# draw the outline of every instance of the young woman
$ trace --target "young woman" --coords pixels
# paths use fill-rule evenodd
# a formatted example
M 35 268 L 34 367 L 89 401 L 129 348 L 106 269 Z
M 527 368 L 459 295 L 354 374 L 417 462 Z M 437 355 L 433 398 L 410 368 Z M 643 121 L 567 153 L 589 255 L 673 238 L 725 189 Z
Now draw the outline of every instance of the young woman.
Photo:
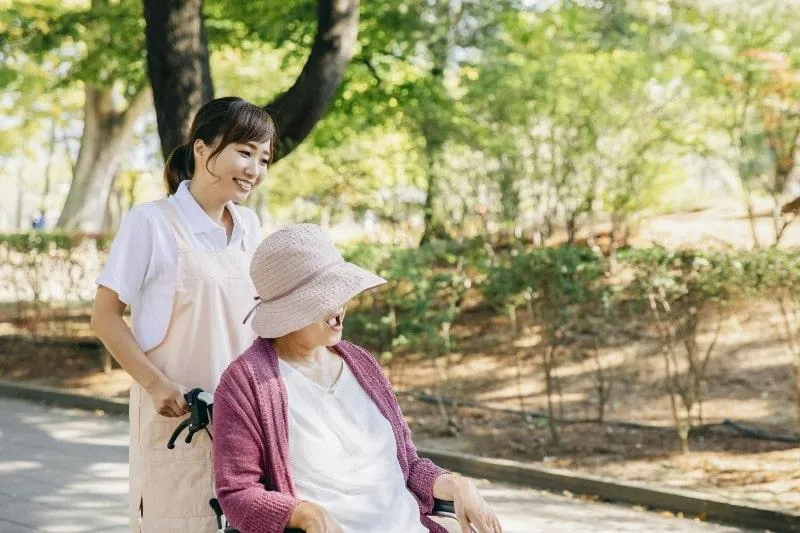
M 299 528 L 308 533 L 468 533 L 472 525 L 478 533 L 502 533 L 497 517 L 469 480 L 445 471 L 418 455 L 391 386 L 374 358 L 364 349 L 341 339 L 346 302 L 361 292 L 385 283 L 384 279 L 344 260 L 321 228 L 311 224 L 295 224 L 272 234 L 255 251 L 250 270 L 259 298 L 251 324 L 259 337 L 225 372 L 216 391 L 214 407 L 214 441 L 217 496 L 230 523 L 242 533 L 282 533 L 286 527 Z M 429 518 L 435 498 L 453 501 L 458 520 Z
M 165 175 L 169 198 L 136 206 L 126 216 L 114 240 L 105 269 L 100 276 L 91 319 L 93 329 L 109 351 L 135 381 L 130 394 L 130 515 L 132 532 L 141 533 L 211 533 L 217 531 L 209 501 L 213 492 L 210 436 L 198 433 L 190 445 L 182 442 L 172 451 L 165 446 L 180 417 L 189 411 L 182 394 L 195 386 L 213 392 L 225 367 L 255 338 L 251 328 L 241 323 L 255 292 L 248 274 L 249 261 L 262 236 L 256 213 L 239 205 L 265 178 L 276 140 L 274 123 L 264 109 L 233 96 L 209 101 L 198 112 L 191 127 L 189 142 L 173 151 L 166 164 Z M 131 305 L 132 329 L 122 320 L 126 306 Z

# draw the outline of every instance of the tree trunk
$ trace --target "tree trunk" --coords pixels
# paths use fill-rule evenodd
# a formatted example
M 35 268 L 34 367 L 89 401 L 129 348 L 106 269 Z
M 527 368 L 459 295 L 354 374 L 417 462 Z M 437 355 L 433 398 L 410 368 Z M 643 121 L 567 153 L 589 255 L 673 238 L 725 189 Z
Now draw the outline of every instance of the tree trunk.
M 132 98 L 127 108 L 121 112 L 113 109 L 111 91 L 99 89 L 87 84 L 85 88 L 84 125 L 80 148 L 67 198 L 57 224 L 58 228 L 96 232 L 101 229 L 105 210 L 121 154 L 125 152 L 124 147 L 131 137 L 133 124 L 149 103 L 149 90 L 144 89 Z
M 800 352 L 795 352 L 793 355 L 793 361 L 795 382 L 794 384 L 796 419 L 796 429 L 799 436 L 800 434 Z
M 499 186 L 501 201 L 501 217 L 504 227 L 507 228 L 514 225 L 519 216 L 520 193 L 517 184 L 517 166 L 516 161 L 511 160 L 509 156 L 504 155 L 500 157 L 501 169 L 500 167 Z
M 50 136 L 48 148 L 48 157 L 44 175 L 45 183 L 39 204 L 39 208 L 42 218 L 47 214 L 47 199 L 50 194 L 51 188 L 51 171 L 55 157 L 56 145 L 56 122 L 53 118 L 51 122 Z
M 203 0 L 144 0 L 144 15 L 146 23 L 147 67 L 152 89 L 162 150 L 165 158 L 178 146 L 187 140 L 194 113 L 203 103 L 213 98 L 213 88 L 209 63 L 209 55 L 203 17 Z
M 438 186 L 437 177 L 433 169 L 433 165 L 429 161 L 427 174 L 428 178 L 426 196 L 424 207 L 424 212 L 423 233 L 421 237 L 419 245 L 422 246 L 430 242 L 436 232 L 436 226 L 437 222 L 434 212 Z
M 757 228 L 757 218 L 754 207 L 751 201 L 749 199 L 746 203 L 747 214 L 752 238 L 753 240 L 753 248 L 758 250 L 761 246 Z
M 25 187 L 24 183 L 26 158 L 23 152 L 21 158 L 20 165 L 18 170 L 17 187 L 16 217 L 15 226 L 18 232 L 23 232 L 28 228 L 23 228 L 23 219 L 24 203 Z
M 192 117 L 201 104 L 214 96 L 208 58 L 208 47 L 203 25 L 202 0 L 144 0 L 148 57 L 148 73 L 152 84 L 162 151 L 166 155 L 186 140 Z M 279 142 L 276 159 L 288 154 L 305 139 L 325 112 L 341 80 L 342 75 L 354 51 L 357 37 L 359 8 L 359 0 L 317 0 L 317 31 L 310 54 L 297 80 L 291 88 L 266 107 L 276 121 L 279 134 Z
M 122 192 L 112 186 L 108 196 L 100 232 L 108 234 L 114 233 L 119 226 L 122 214 Z M 111 179 L 112 184 L 116 183 L 118 176 L 118 172 Z
M 552 446 L 560 446 L 560 441 L 558 423 L 555 413 L 555 409 L 553 403 L 553 396 L 555 392 L 553 371 L 555 364 L 555 346 L 551 337 L 550 343 L 545 347 L 543 365 L 545 373 L 545 378 L 547 401 L 548 424 Z

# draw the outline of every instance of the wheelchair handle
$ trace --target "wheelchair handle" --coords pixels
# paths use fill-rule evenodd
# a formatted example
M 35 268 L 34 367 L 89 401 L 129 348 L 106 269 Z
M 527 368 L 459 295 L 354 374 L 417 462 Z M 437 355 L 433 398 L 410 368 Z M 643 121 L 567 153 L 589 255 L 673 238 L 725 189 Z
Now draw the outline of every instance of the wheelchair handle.
M 175 443 L 177 439 L 184 430 L 189 429 L 185 441 L 187 444 L 191 443 L 194 435 L 198 432 L 206 428 L 211 422 L 213 415 L 213 395 L 199 388 L 196 388 L 183 395 L 190 409 L 190 413 L 188 417 L 180 422 L 172 434 L 167 444 L 167 448 L 171 450 L 175 448 Z

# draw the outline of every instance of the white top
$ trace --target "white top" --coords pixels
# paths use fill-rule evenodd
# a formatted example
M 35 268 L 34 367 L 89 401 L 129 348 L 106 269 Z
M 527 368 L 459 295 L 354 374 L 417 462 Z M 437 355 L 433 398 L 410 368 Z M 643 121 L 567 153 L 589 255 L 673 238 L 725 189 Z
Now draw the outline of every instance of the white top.
M 298 499 L 317 503 L 327 510 L 346 533 L 427 533 L 427 528 L 422 525 L 417 500 L 407 488 L 397 456 L 396 440 L 390 424 L 361 386 L 346 363 L 335 385 L 328 391 L 279 358 L 279 366 L 288 392 L 288 410 L 290 470 Z
M 131 306 L 133 334 L 142 350 L 146 352 L 161 343 L 168 328 L 176 285 L 178 246 L 169 223 L 155 201 L 136 206 L 125 216 L 113 241 L 105 268 L 95 283 L 114 290 L 122 302 Z M 193 246 L 209 251 L 238 246 L 246 250 L 254 250 L 261 241 L 261 228 L 257 215 L 249 208 L 228 202 L 227 207 L 233 218 L 233 229 L 229 243 L 224 227 L 213 221 L 193 197 L 188 188 L 188 181 L 184 181 L 168 200 L 176 209 L 193 242 Z

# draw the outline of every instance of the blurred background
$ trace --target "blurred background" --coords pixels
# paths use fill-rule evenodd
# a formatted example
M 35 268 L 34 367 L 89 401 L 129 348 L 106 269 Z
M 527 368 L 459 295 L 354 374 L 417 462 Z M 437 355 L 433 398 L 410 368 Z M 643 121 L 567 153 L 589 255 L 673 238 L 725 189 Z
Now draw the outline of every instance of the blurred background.
M 457 451 L 528 461 L 619 478 L 704 491 L 735 501 L 800 511 L 800 287 L 798 147 L 800 125 L 800 0 L 537 0 L 279 1 L 188 0 L 180 4 L 155 0 L 0 1 L 0 378 L 102 395 L 125 396 L 130 383 L 87 327 L 95 280 L 118 224 L 133 205 L 163 197 L 163 155 L 182 142 L 194 111 L 212 96 L 236 95 L 268 107 L 280 127 L 279 159 L 248 203 L 262 220 L 265 235 L 288 222 L 315 222 L 328 229 L 350 258 L 390 279 L 387 289 L 362 297 L 346 323 L 346 336 L 371 348 L 389 372 L 420 444 Z

